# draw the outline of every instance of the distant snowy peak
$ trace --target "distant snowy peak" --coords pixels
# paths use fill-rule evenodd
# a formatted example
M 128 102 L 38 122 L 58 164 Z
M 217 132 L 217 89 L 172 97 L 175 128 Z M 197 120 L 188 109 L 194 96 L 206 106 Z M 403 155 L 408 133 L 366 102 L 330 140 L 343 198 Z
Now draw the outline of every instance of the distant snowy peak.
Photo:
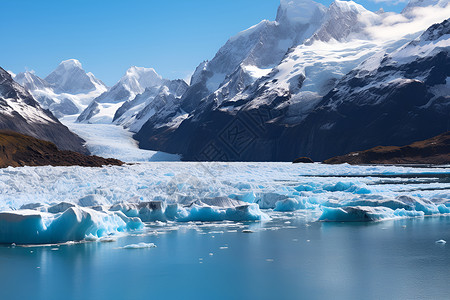
M 450 18 L 441 23 L 435 24 L 430 27 L 417 39 L 407 44 L 391 54 L 390 60 L 399 63 L 405 64 L 417 59 L 433 55 L 439 52 L 450 54 Z M 386 57 L 383 61 L 387 61 Z
M 117 103 L 122 102 L 133 99 L 135 96 L 144 92 L 146 88 L 154 87 L 162 85 L 165 81 L 153 68 L 146 68 L 133 66 L 127 70 L 125 74 L 119 81 L 119 82 L 106 92 L 101 95 L 94 100 L 100 103 Z
M 120 125 L 128 129 L 132 132 L 138 132 L 145 122 L 146 122 L 155 115 L 159 115 L 177 111 L 179 104 L 179 99 L 186 91 L 188 87 L 187 83 L 182 80 L 167 80 L 163 86 L 147 88 L 143 93 L 138 95 L 132 100 L 125 102 L 116 112 L 114 116 L 114 123 Z
M 81 63 L 77 60 L 73 59 L 69 59 L 60 63 L 58 67 L 50 74 L 44 80 L 53 86 L 55 92 L 60 93 L 68 93 L 72 94 L 87 93 L 92 91 L 96 89 L 98 85 L 104 85 L 101 81 L 97 80 L 92 74 L 87 74 L 82 67 Z
M 77 60 L 73 59 L 61 62 L 57 69 L 44 79 L 29 71 L 17 74 L 13 79 L 28 90 L 44 109 L 48 109 L 58 118 L 63 116 L 76 114 L 80 112 L 95 98 L 107 90 L 107 87 L 91 73 L 86 73 L 82 68 L 81 63 Z
M 286 24 L 287 23 L 291 25 L 298 23 L 303 24 L 314 23 L 320 23 L 324 12 L 326 11 L 326 7 L 318 3 L 311 0 L 281 0 L 277 13 L 276 21 L 280 23 Z
M 441 7 L 441 8 L 445 7 L 450 4 L 449 0 L 411 0 L 405 8 L 403 9 L 402 14 L 407 16 L 411 14 L 413 10 L 417 8 L 430 7 L 432 6 L 437 7 Z
M 50 87 L 50 84 L 36 75 L 35 74 L 34 72 L 30 71 L 25 71 L 27 72 L 18 73 L 14 78 L 14 80 L 30 91 L 36 90 L 40 90 L 45 89 Z
M 148 68 L 140 67 L 133 66 L 127 70 L 126 75 L 121 79 L 119 83 L 123 84 L 125 86 L 130 90 L 138 94 L 142 93 L 145 89 L 151 87 L 160 86 L 164 81 L 162 77 L 152 68 Z
M 264 20 L 230 38 L 225 45 L 221 47 L 212 60 L 203 62 L 198 66 L 191 79 L 191 85 L 182 100 L 182 109 L 187 112 L 191 112 L 196 109 L 202 100 L 220 102 L 234 96 L 256 80 L 269 72 L 283 59 L 289 49 L 303 43 L 308 38 L 319 28 L 325 15 L 326 8 L 322 5 L 310 0 L 282 0 L 278 9 L 277 16 L 275 21 Z
M 125 126 L 128 128 L 140 128 L 141 125 L 133 125 L 137 120 L 140 124 L 146 121 L 145 116 L 140 111 L 144 109 L 154 101 L 161 101 L 161 103 L 152 105 L 164 107 L 167 95 L 171 97 L 171 103 L 180 97 L 187 90 L 187 84 L 182 80 L 170 80 L 162 78 L 153 68 L 146 68 L 133 66 L 127 70 L 124 76 L 110 89 L 92 101 L 92 102 L 80 115 L 77 119 L 77 122 L 86 123 L 110 123 L 114 120 L 116 124 Z
M 344 41 L 353 34 L 359 33 L 367 26 L 375 23 L 380 20 L 380 16 L 378 14 L 368 11 L 362 6 L 352 1 L 339 1 L 335 0 L 329 7 L 326 12 L 322 25 L 305 44 L 311 44 L 315 41 L 329 42 L 331 40 Z

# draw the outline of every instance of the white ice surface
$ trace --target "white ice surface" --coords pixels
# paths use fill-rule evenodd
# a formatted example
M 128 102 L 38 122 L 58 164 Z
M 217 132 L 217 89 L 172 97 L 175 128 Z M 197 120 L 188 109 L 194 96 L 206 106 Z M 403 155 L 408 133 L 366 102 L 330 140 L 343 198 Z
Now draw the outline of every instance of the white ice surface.
M 388 219 L 450 214 L 450 183 L 446 180 L 450 175 L 450 168 L 423 168 L 380 166 L 364 166 L 307 164 L 297 165 L 286 163 L 200 163 L 178 162 L 154 162 L 99 168 L 65 167 L 38 167 L 6 168 L 0 170 L 0 213 L 0 239 L 0 243 L 47 243 L 81 239 L 85 237 L 90 240 L 118 232 L 139 229 L 144 222 L 265 221 L 272 216 L 294 211 L 311 214 L 317 220 L 338 222 L 361 221 L 380 221 Z
M 119 126 L 111 124 L 88 124 L 75 122 L 77 115 L 63 117 L 60 121 L 70 129 L 81 137 L 86 141 L 86 146 L 91 153 L 91 154 L 109 158 L 114 158 L 119 159 L 125 162 L 165 161 L 177 161 L 180 159 L 178 155 L 174 155 L 161 152 L 145 150 L 139 149 L 137 143 L 132 137 L 133 134 Z

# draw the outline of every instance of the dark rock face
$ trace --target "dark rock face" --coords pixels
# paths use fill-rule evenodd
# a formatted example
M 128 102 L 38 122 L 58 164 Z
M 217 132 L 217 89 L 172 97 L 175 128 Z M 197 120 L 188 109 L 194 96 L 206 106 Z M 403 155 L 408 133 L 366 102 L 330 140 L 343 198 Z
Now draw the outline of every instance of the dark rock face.
M 84 146 L 84 141 L 72 132 L 55 118 L 50 111 L 42 109 L 40 106 L 27 91 L 13 80 L 8 72 L 0 67 L 0 130 L 11 130 L 55 143 L 61 149 L 66 150 L 70 150 L 85 154 L 89 154 L 87 150 Z
M 48 165 L 57 166 L 75 166 L 98 167 L 105 165 L 121 165 L 124 163 L 116 159 L 107 159 L 96 156 L 88 156 L 75 152 L 65 150 L 61 151 L 52 143 L 34 138 L 30 136 L 20 134 L 15 132 L 0 130 L 0 168 L 4 168 L 10 166 L 14 167 L 29 166 L 44 166 Z
M 367 70 L 356 68 L 337 82 L 335 88 L 326 95 L 305 118 L 296 123 L 287 122 L 287 114 L 291 95 L 275 95 L 270 92 L 269 87 L 261 86 L 256 90 L 246 92 L 252 95 L 239 101 L 218 103 L 206 101 L 196 103 L 197 108 L 177 127 L 161 126 L 149 122 L 135 136 L 142 148 L 157 150 L 180 154 L 184 160 L 229 161 L 292 161 L 300 155 L 308 156 L 317 162 L 350 152 L 382 145 L 400 146 L 435 136 L 450 129 L 450 96 L 446 91 L 447 80 L 450 76 L 450 49 L 446 47 L 436 47 L 424 56 L 419 55 L 421 45 L 434 45 L 436 41 L 447 38 L 450 23 L 447 19 L 443 23 L 431 26 L 420 38 L 406 45 L 418 56 L 411 56 L 397 61 L 396 56 L 385 56 L 374 70 Z M 268 95 L 263 103 L 256 104 L 251 102 L 262 95 Z
M 314 162 L 311 158 L 307 157 L 300 157 L 293 161 L 293 163 L 314 163 Z
M 400 147 L 392 146 L 379 146 L 365 151 L 357 152 L 353 152 L 342 156 L 334 157 L 325 161 L 326 164 L 338 164 L 342 163 L 357 164 L 438 164 L 450 164 L 450 132 L 445 133 L 424 141 L 416 142 L 410 145 Z
M 306 118 L 304 122 L 284 134 L 283 139 L 291 139 L 298 136 L 301 152 L 318 160 L 323 160 L 337 155 L 381 145 L 406 145 L 418 140 L 432 137 L 450 129 L 450 95 L 436 95 L 432 89 L 437 85 L 444 84 L 446 78 L 450 76 L 450 56 L 447 48 L 433 56 L 411 62 L 398 68 L 392 66 L 382 65 L 374 75 L 361 78 L 356 78 L 352 72 L 344 78 L 332 92 L 325 96 L 318 108 Z M 388 77 L 395 73 L 399 81 L 387 83 L 373 88 L 358 90 L 357 87 L 363 87 Z

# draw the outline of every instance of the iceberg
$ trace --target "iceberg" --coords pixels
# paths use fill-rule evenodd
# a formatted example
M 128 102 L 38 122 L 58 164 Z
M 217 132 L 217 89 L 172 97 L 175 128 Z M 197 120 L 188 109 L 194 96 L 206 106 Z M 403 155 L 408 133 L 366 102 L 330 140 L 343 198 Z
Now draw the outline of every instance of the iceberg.
M 143 228 L 143 224 L 138 218 L 123 218 L 114 213 L 108 213 L 100 212 L 87 208 L 75 206 L 70 206 L 63 212 L 43 212 L 32 210 L 21 210 L 4 212 L 0 213 L 0 243 L 5 244 L 42 244 L 61 243 L 69 241 L 78 241 L 86 238 L 91 239 L 97 238 L 121 232 Z
M 385 207 L 373 207 L 357 206 L 355 207 L 322 207 L 323 212 L 319 219 L 320 221 L 333 222 L 364 222 L 379 221 L 387 219 L 411 217 L 423 217 L 424 213 L 420 211 L 409 211 L 402 209 L 393 210 L 389 208 Z
M 164 224 L 194 222 L 222 222 L 261 221 L 306 214 L 311 215 L 311 221 L 360 222 L 380 221 L 395 218 L 409 218 L 450 214 L 450 183 L 438 179 L 449 175 L 449 168 L 416 168 L 385 166 L 351 166 L 346 164 L 333 166 L 318 164 L 299 166 L 286 163 L 202 163 L 157 162 L 99 168 L 63 167 L 29 167 L 0 169 L 0 243 L 33 244 L 66 242 L 74 240 L 101 241 L 119 233 L 125 233 L 144 229 L 144 222 L 160 222 Z M 365 189 L 371 193 L 360 193 Z

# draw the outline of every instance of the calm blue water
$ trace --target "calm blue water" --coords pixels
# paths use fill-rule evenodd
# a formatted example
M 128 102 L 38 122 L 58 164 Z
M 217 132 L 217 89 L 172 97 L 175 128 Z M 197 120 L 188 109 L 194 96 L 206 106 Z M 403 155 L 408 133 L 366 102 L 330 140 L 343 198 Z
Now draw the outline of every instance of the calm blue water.
M 251 228 L 255 233 L 242 233 L 242 227 L 200 227 L 200 231 L 184 228 L 172 230 L 156 227 L 147 230 L 159 230 L 159 235 L 129 236 L 120 238 L 114 243 L 95 242 L 57 247 L 44 247 L 22 248 L 0 247 L 0 299 L 220 299 L 450 299 L 450 244 L 440 246 L 434 242 L 441 239 L 450 241 L 450 217 L 431 218 L 389 221 L 372 224 L 351 224 L 311 223 L 307 227 L 303 218 L 277 219 L 268 223 L 244 224 L 245 228 Z M 140 242 L 154 242 L 158 248 L 126 250 L 119 247 Z

